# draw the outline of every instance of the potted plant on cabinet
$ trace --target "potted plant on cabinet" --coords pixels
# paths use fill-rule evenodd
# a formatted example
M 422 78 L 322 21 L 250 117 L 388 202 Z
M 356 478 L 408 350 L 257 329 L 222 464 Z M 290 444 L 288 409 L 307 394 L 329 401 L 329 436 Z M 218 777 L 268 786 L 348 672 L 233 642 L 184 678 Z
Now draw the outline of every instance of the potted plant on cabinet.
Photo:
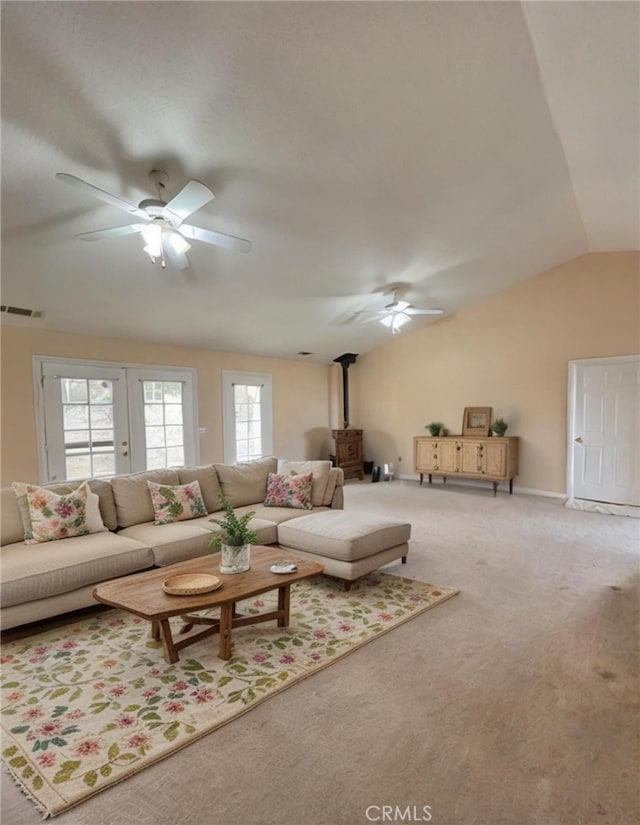
M 221 491 L 219 497 L 225 515 L 223 519 L 213 518 L 209 520 L 214 522 L 222 528 L 221 532 L 214 535 L 209 546 L 213 552 L 221 551 L 220 572 L 224 574 L 237 573 L 250 569 L 250 551 L 252 543 L 257 543 L 258 538 L 255 532 L 248 527 L 251 518 L 255 515 L 255 511 L 248 512 L 238 518 L 229 502 Z
M 435 437 L 441 434 L 440 433 L 442 428 L 442 424 L 437 422 L 433 422 L 428 425 L 426 425 L 426 429 L 428 429 L 432 437 Z
M 496 436 L 500 437 L 504 436 L 506 431 L 508 427 L 507 423 L 505 422 L 503 418 L 497 418 L 491 426 L 492 431 Z

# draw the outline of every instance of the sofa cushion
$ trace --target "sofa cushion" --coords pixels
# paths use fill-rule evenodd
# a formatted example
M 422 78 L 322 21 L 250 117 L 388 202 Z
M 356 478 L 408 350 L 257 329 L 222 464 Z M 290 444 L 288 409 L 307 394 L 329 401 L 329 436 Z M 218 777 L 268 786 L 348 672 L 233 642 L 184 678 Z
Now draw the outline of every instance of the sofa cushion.
M 148 480 L 162 484 L 175 485 L 179 484 L 178 472 L 174 469 L 160 469 L 133 474 L 113 477 L 111 482 L 117 517 L 117 523 L 120 527 L 124 528 L 137 524 L 150 522 L 154 521 L 154 511 L 147 483 Z
M 208 514 L 200 489 L 199 481 L 195 480 L 187 484 L 175 485 L 162 485 L 151 481 L 147 481 L 154 509 L 154 523 L 158 525 L 178 521 L 192 520 Z
M 335 559 L 351 561 L 366 557 L 408 542 L 411 532 L 411 524 L 387 517 L 368 514 L 353 514 L 342 511 L 330 510 L 293 519 L 280 525 L 278 529 L 279 544 L 284 547 L 305 551 Z
M 23 542 L 25 535 L 23 520 L 18 504 L 18 498 L 16 493 L 12 487 L 4 487 L 0 492 L 0 507 L 1 519 L 0 544 L 3 546 L 18 542 Z
M 154 564 L 162 566 L 190 558 L 206 555 L 209 551 L 209 544 L 212 538 L 211 531 L 205 526 L 207 517 L 187 521 L 173 522 L 156 526 L 153 522 L 133 525 L 120 531 L 118 535 L 133 539 L 150 547 L 152 551 Z
M 98 495 L 101 516 L 105 527 L 109 530 L 115 531 L 117 527 L 117 517 L 115 503 L 110 482 L 103 479 L 90 478 L 88 482 L 92 492 Z
M 208 513 L 213 513 L 221 509 L 219 494 L 221 490 L 219 478 L 214 465 L 202 465 L 204 466 L 186 467 L 182 467 L 178 468 L 179 483 L 184 484 L 197 480 L 199 484 L 206 508 Z
M 344 479 L 343 474 L 343 469 L 332 467 L 330 470 L 328 479 L 322 504 L 326 506 L 331 506 L 333 501 L 336 486 L 343 486 Z
M 25 546 L 24 541 L 2 547 L 2 582 L 0 586 L 0 596 L 3 607 L 31 601 L 69 592 L 75 589 L 148 568 L 153 566 L 153 556 L 149 547 L 130 539 L 106 531 L 89 535 L 69 538 L 55 543 L 55 549 L 50 543 Z
M 303 511 L 287 507 L 267 507 L 262 503 L 252 505 L 246 505 L 242 507 L 235 508 L 234 511 L 239 518 L 247 512 L 252 511 L 255 519 L 262 519 L 277 524 L 301 517 Z M 314 508 L 312 513 L 327 511 L 329 508 Z
M 270 517 L 273 512 L 283 512 L 287 513 L 289 518 L 295 517 L 300 511 L 293 510 L 288 508 L 266 508 L 262 505 L 256 505 L 252 506 L 245 506 L 234 510 L 239 518 L 247 512 L 252 512 L 257 513 L 250 520 L 248 524 L 249 529 L 256 533 L 257 537 L 255 544 L 266 545 L 275 544 L 277 541 L 277 524 L 275 520 Z M 211 533 L 220 533 L 222 527 L 209 519 L 204 523 Z
M 306 510 L 312 510 L 311 498 L 313 479 L 313 473 L 304 474 L 288 475 L 269 473 L 267 487 L 267 494 L 264 501 L 264 507 L 282 507 Z
M 215 467 L 218 474 L 224 495 L 232 506 L 235 507 L 264 501 L 267 489 L 267 480 L 270 472 L 276 472 L 277 464 L 276 458 L 270 457 L 233 465 L 216 464 Z
M 300 461 L 278 460 L 278 473 L 285 475 L 304 475 L 309 473 L 313 473 L 313 482 L 311 502 L 314 507 L 321 506 L 326 503 L 331 503 L 324 500 L 330 473 L 332 466 L 330 461 L 319 460 L 309 461 Z

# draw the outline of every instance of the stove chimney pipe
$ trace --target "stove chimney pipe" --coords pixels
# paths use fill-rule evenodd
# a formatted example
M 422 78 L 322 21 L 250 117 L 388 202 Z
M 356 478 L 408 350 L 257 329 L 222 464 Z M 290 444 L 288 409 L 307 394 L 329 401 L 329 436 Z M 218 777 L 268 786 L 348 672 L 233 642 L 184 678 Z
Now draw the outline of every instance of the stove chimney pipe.
M 339 363 L 342 367 L 343 387 L 343 425 L 344 429 L 349 429 L 349 392 L 348 369 L 351 364 L 355 363 L 358 356 L 358 354 L 346 353 L 333 360 L 335 363 Z

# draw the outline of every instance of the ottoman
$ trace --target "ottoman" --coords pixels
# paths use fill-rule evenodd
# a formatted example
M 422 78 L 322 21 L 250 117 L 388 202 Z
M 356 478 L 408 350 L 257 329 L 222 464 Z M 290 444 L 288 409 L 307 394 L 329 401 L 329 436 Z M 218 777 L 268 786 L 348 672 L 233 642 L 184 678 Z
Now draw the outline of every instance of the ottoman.
M 410 523 L 369 514 L 352 514 L 341 510 L 317 513 L 292 519 L 278 525 L 278 544 L 283 548 L 292 550 L 300 555 L 323 564 L 325 573 L 345 580 L 345 589 L 349 590 L 352 581 L 386 564 L 399 558 L 406 564 L 411 527 Z

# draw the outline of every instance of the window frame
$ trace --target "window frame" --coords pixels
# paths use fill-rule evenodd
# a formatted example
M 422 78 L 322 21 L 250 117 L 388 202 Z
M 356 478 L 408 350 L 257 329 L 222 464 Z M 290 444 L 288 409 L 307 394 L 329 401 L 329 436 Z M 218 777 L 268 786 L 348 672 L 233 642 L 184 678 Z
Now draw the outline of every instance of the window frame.
M 269 456 L 273 454 L 273 407 L 272 378 L 271 374 L 239 371 L 222 370 L 223 455 L 225 464 L 237 464 L 237 446 L 235 422 L 235 401 L 233 388 L 235 384 L 254 386 L 258 385 L 262 386 L 261 401 L 261 428 L 262 456 Z

